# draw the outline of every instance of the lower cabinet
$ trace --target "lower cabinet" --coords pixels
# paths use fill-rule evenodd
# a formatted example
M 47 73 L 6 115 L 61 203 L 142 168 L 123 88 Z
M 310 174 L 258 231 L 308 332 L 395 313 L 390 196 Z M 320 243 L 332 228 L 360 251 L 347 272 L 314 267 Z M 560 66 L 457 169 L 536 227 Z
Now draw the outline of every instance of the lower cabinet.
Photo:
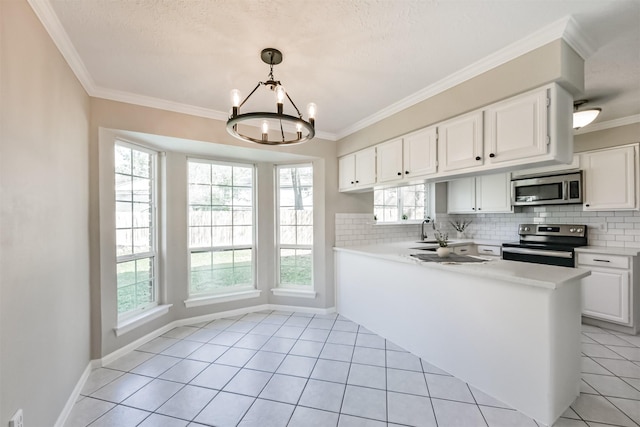
M 632 257 L 606 254 L 579 253 L 577 259 L 577 267 L 591 270 L 591 275 L 582 279 L 582 312 L 584 316 L 631 326 L 633 322 L 632 313 L 633 290 L 631 285 L 633 282 Z
M 474 245 L 465 245 L 461 246 L 454 246 L 452 251 L 456 254 L 461 255 L 471 255 L 475 253 L 474 249 Z

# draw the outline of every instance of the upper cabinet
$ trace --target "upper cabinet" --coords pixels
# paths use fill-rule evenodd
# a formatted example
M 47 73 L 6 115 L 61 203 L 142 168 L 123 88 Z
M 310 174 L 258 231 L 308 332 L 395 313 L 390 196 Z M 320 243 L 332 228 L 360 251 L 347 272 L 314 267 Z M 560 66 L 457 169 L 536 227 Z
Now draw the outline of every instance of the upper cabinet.
M 592 151 L 581 154 L 581 165 L 584 172 L 584 210 L 617 210 L 638 209 L 638 175 L 638 143 L 614 148 Z
M 374 146 L 340 158 L 338 163 L 339 183 L 339 191 L 345 191 L 364 190 L 369 189 L 375 184 L 376 178 L 376 150 Z
M 386 184 L 420 178 L 435 173 L 437 168 L 436 155 L 437 133 L 435 126 L 406 135 L 401 138 L 396 139 L 377 145 L 377 183 Z
M 449 181 L 447 184 L 447 212 L 453 214 L 513 212 L 510 193 L 510 174 L 506 173 L 500 173 L 469 178 L 465 178 Z
M 550 99 L 546 89 L 531 92 L 490 106 L 485 110 L 485 143 L 486 147 L 485 151 L 486 161 L 493 164 L 536 157 L 547 154 L 547 146 L 550 140 L 548 134 L 547 109 L 550 103 Z
M 389 185 L 425 178 L 463 177 L 492 170 L 496 172 L 505 172 L 525 167 L 570 163 L 573 152 L 572 111 L 573 97 L 558 85 L 554 83 L 448 120 L 426 128 L 377 145 L 377 178 L 369 185 Z M 353 190 L 352 177 L 340 177 L 340 191 Z M 360 181 L 358 189 L 362 189 L 362 179 L 354 179 Z
M 440 165 L 441 172 L 448 172 L 466 169 L 482 165 L 483 147 L 483 111 L 477 111 L 472 113 L 454 118 L 438 125 L 438 154 Z

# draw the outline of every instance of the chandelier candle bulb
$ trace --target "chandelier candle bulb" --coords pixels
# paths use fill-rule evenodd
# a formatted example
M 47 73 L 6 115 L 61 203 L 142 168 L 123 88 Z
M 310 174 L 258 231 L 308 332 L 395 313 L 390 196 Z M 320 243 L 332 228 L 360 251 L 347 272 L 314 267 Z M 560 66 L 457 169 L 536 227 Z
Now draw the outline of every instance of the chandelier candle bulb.
M 310 123 L 311 123 L 313 127 L 315 124 L 315 120 L 317 109 L 317 107 L 315 103 L 309 103 L 307 107 L 308 114 Z
M 269 126 L 267 121 L 265 119 L 262 124 L 262 137 L 263 141 L 269 140 L 268 139 L 268 134 Z

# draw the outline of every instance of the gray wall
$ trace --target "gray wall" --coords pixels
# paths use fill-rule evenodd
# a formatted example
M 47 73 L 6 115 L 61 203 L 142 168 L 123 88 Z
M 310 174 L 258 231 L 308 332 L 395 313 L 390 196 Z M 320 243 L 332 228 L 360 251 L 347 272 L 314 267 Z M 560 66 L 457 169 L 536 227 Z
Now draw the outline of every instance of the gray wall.
M 88 170 L 89 98 L 37 19 L 28 3 L 22 0 L 2 0 L 0 4 L 0 207 L 0 423 L 4 427 L 17 408 L 23 408 L 26 426 L 53 426 L 89 361 L 89 301 Z

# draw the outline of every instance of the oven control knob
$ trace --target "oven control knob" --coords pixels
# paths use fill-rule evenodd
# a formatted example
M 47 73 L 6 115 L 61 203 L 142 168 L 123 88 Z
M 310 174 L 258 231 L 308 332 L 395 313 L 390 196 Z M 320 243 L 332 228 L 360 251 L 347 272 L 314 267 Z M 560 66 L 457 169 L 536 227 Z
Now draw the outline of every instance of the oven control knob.
M 574 228 L 570 228 L 569 231 L 573 233 L 574 232 L 576 232 L 576 229 Z
M 583 230 L 582 228 L 578 228 L 577 230 L 576 228 L 576 232 L 580 233 L 584 231 Z
M 530 231 L 530 228 L 528 227 L 521 227 L 520 230 L 522 232 L 526 232 Z

